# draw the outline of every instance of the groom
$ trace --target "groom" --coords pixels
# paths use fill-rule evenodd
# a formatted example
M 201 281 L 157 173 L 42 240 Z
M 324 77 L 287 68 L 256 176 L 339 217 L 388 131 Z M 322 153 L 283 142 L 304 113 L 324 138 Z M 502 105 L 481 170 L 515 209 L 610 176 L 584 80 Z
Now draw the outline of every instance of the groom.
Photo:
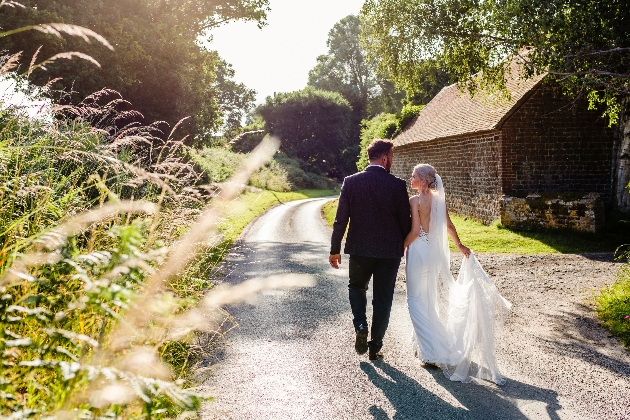
M 355 349 L 358 354 L 363 354 L 369 350 L 369 360 L 382 360 L 381 348 L 389 320 L 397 274 L 401 258 L 404 253 L 403 242 L 411 227 L 410 208 L 405 181 L 390 174 L 393 156 L 393 142 L 376 139 L 370 144 L 367 150 L 370 163 L 365 170 L 345 178 L 340 194 L 338 207 L 333 228 L 329 261 L 332 267 L 338 268 L 341 261 L 341 242 L 349 221 L 350 225 L 348 231 L 344 251 L 349 256 L 349 296 L 356 336 Z M 373 311 L 371 333 L 371 340 L 367 342 L 368 332 L 368 323 L 366 313 L 367 300 L 366 293 L 371 276 L 373 280 Z

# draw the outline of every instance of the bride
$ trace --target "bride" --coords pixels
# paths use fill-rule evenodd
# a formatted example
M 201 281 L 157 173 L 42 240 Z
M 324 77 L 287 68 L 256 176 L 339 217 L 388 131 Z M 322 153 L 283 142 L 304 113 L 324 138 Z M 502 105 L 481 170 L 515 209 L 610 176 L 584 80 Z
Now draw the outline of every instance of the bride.
M 512 304 L 503 298 L 469 249 L 461 243 L 446 209 L 444 190 L 441 179 L 432 166 L 427 164 L 419 164 L 414 168 L 411 178 L 411 187 L 419 192 L 410 199 L 412 218 L 412 230 L 405 239 L 406 257 L 407 301 L 414 330 L 413 343 L 415 353 L 424 363 L 438 366 L 450 380 L 465 382 L 489 380 L 501 385 L 505 383 L 505 379 L 499 372 L 495 357 L 495 328 L 501 324 Z M 450 256 L 447 235 L 451 238 L 459 251 L 465 256 L 456 281 L 450 273 Z

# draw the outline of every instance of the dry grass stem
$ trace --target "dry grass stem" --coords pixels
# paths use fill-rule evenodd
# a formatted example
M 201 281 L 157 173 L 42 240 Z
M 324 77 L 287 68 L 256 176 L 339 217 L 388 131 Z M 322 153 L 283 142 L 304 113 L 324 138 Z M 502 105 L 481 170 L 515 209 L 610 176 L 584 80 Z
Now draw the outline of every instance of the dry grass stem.
M 65 52 L 56 54 L 40 63 L 35 65 L 31 65 L 28 70 L 27 77 L 35 70 L 38 69 L 47 70 L 46 66 L 55 62 L 60 59 L 66 59 L 71 60 L 74 58 L 79 58 L 88 61 L 96 66 L 100 68 L 101 66 L 99 62 L 89 55 L 84 53 L 78 52 Z
M 48 23 L 33 26 L 32 29 L 39 31 L 46 34 L 50 34 L 62 38 L 62 34 L 78 37 L 82 38 L 86 43 L 91 43 L 91 38 L 113 51 L 114 47 L 102 36 L 95 32 L 87 28 L 81 26 L 62 23 Z

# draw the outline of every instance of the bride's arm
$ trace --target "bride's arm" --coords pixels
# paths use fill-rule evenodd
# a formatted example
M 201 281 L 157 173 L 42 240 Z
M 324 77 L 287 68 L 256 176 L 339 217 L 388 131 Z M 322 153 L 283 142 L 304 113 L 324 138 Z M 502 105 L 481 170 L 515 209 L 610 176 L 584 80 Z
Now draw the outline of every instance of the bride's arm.
M 418 196 L 411 196 L 409 200 L 411 212 L 411 229 L 405 239 L 404 243 L 404 247 L 407 248 L 418 236 L 420 232 L 420 219 L 418 209 Z
M 455 227 L 451 220 L 447 210 L 446 214 L 447 228 L 447 233 L 456 246 L 459 251 L 468 258 L 471 252 L 470 249 L 462 244 L 459 238 Z

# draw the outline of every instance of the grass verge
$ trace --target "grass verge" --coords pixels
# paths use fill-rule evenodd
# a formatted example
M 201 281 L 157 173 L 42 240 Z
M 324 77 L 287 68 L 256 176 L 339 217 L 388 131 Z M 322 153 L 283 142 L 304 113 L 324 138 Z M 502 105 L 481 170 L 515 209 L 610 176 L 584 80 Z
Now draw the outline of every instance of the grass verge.
M 549 230 L 529 231 L 514 230 L 505 227 L 497 221 L 488 226 L 475 221 L 452 215 L 451 218 L 457 229 L 462 242 L 477 252 L 515 253 L 532 254 L 613 252 L 625 240 L 619 235 L 605 233 L 601 234 L 594 234 L 562 230 L 554 231 Z
M 332 227 L 335 219 L 338 201 L 338 199 L 333 200 L 329 201 L 323 205 L 322 210 L 322 214 L 328 225 Z
M 595 296 L 596 310 L 603 325 L 622 341 L 623 345 L 630 349 L 630 259 L 630 250 L 627 250 L 622 257 L 627 261 L 620 269 L 617 274 L 617 278 L 615 283 L 602 289 L 599 295 Z
M 566 231 L 519 231 L 506 228 L 497 221 L 490 225 L 487 225 L 455 215 L 450 215 L 462 242 L 476 252 L 503 253 L 541 254 L 556 253 L 576 253 L 611 252 L 628 240 L 621 234 L 608 233 L 600 234 L 594 234 Z M 328 224 L 332 227 L 337 207 L 337 199 L 325 204 L 322 211 Z

